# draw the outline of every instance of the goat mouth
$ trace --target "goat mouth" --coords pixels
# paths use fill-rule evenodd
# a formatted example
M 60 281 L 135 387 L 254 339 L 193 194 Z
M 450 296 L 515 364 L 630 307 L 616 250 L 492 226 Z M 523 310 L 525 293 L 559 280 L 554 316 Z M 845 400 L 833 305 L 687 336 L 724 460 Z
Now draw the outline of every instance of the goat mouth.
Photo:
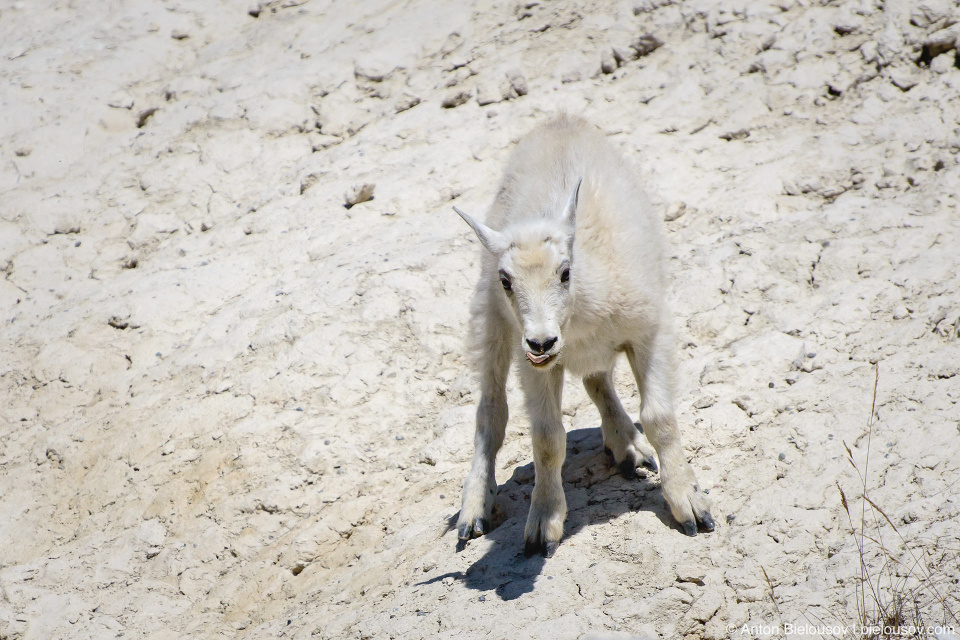
M 526 356 L 533 366 L 539 368 L 546 367 L 550 363 L 551 363 L 557 354 L 544 354 L 536 355 L 530 352 L 526 352 Z

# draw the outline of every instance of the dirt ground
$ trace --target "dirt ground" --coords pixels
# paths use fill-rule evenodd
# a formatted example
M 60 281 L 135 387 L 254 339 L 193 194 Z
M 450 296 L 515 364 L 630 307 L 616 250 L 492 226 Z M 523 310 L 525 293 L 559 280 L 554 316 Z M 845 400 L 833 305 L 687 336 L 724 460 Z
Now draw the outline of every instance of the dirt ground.
M 945 0 L 635 0 L 631 1 L 285 0 L 258 3 L 169 0 L 0 2 L 0 578 L 0 639 L 65 638 L 769 638 L 818 626 L 816 637 L 862 636 L 860 609 L 877 599 L 892 611 L 897 594 L 931 626 L 960 612 L 960 164 L 960 4 Z M 483 215 L 515 140 L 560 109 L 586 116 L 634 162 L 666 226 L 681 369 L 678 404 L 685 449 L 715 504 L 716 532 L 688 538 L 668 514 L 655 473 L 630 482 L 617 475 L 602 450 L 599 416 L 578 381 L 569 380 L 565 393 L 567 532 L 555 558 L 523 558 L 523 529 L 534 477 L 527 422 L 513 376 L 507 439 L 498 459 L 497 528 L 457 553 L 454 525 L 471 454 L 478 386 L 465 357 L 468 306 L 482 248 L 450 205 Z M 640 400 L 624 364 L 617 387 L 634 417 Z M 364 184 L 375 185 L 372 199 L 345 207 L 347 193 Z

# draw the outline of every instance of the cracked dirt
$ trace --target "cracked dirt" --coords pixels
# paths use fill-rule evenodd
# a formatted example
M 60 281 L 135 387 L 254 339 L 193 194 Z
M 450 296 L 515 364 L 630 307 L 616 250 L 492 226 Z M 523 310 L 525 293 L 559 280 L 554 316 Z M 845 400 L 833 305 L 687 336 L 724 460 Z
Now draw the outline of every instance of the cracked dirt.
M 860 557 L 837 484 L 858 517 L 863 486 L 845 451 L 867 475 L 868 494 L 891 520 L 869 518 L 867 529 L 887 550 L 865 542 L 865 565 L 885 590 L 913 589 L 932 623 L 957 610 L 960 435 L 960 60 L 960 7 L 945 0 L 732 0 L 340 2 L 301 0 L 244 3 L 143 0 L 6 2 L 0 9 L 0 349 L 0 638 L 417 638 L 742 637 L 743 624 L 857 623 Z M 686 451 L 715 502 L 716 532 L 688 539 L 668 516 L 655 474 L 629 482 L 615 474 L 602 449 L 598 415 L 578 383 L 566 386 L 568 531 L 554 559 L 522 558 L 522 530 L 534 478 L 527 424 L 513 379 L 507 441 L 499 457 L 497 528 L 457 553 L 453 525 L 470 456 L 478 385 L 464 364 L 465 322 L 481 249 L 450 204 L 482 215 L 513 142 L 561 108 L 590 118 L 636 164 L 667 228 L 681 370 L 678 407 Z M 617 385 L 632 416 L 640 401 L 623 366 Z

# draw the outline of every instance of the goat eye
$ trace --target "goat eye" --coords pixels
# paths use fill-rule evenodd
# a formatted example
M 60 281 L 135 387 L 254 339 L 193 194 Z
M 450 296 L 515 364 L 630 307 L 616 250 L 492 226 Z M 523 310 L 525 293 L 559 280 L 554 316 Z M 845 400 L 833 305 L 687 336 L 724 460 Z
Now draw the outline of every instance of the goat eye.
M 510 292 L 512 289 L 510 279 L 505 276 L 501 275 L 500 281 L 505 291 Z
M 564 268 L 561 273 L 560 275 L 560 279 L 561 283 L 567 283 L 569 280 L 570 272 L 569 268 Z

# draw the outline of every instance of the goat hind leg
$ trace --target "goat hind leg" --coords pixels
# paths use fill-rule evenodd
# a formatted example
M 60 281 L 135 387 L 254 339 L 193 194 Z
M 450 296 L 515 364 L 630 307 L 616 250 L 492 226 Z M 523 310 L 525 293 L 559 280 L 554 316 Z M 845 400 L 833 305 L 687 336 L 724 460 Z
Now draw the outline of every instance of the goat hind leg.
M 600 413 L 604 444 L 612 453 L 622 475 L 628 478 L 635 477 L 637 464 L 643 464 L 656 471 L 657 465 L 654 449 L 647 441 L 643 434 L 639 432 L 620 402 L 613 385 L 612 370 L 589 375 L 583 378 L 584 387 Z

